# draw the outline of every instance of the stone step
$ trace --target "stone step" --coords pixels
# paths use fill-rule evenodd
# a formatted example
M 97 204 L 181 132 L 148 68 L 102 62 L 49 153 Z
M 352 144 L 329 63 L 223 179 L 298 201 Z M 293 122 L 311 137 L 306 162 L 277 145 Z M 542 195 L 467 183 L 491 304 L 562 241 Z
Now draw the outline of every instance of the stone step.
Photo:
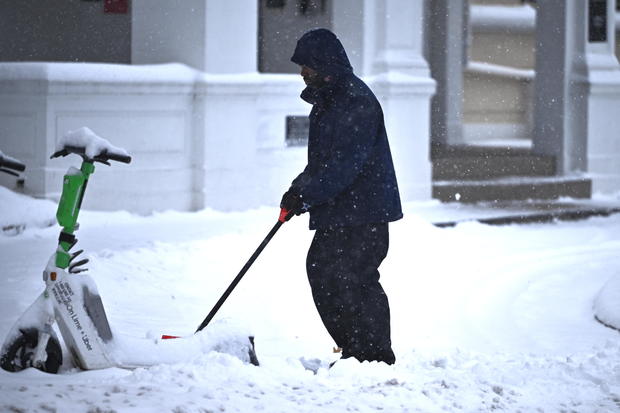
M 479 158 L 470 157 L 458 158 L 444 158 L 433 160 L 433 180 L 475 180 L 496 178 L 514 176 L 526 176 L 530 177 L 543 176 L 554 176 L 556 167 L 554 157 L 544 157 L 530 155 L 526 156 L 504 157 L 490 156 Z
M 501 225 L 522 224 L 545 223 L 561 221 L 572 221 L 583 220 L 592 217 L 607 217 L 616 214 L 620 214 L 620 207 L 589 207 L 585 206 L 580 208 L 571 208 L 556 210 L 534 213 L 510 214 L 488 218 L 477 218 L 449 221 L 433 222 L 433 225 L 442 228 L 446 228 L 453 227 L 462 223 L 475 221 L 483 224 L 501 226 Z
M 518 148 L 486 148 L 462 146 L 452 148 L 435 155 L 432 162 L 433 166 L 432 175 L 434 180 L 479 180 L 515 176 L 535 177 L 540 176 L 555 176 L 556 166 L 554 157 L 537 155 L 532 154 L 530 150 Z
M 472 203 L 486 201 L 533 200 L 550 200 L 562 197 L 577 198 L 591 198 L 592 184 L 590 179 L 579 177 L 546 177 L 515 177 L 481 180 L 457 180 L 433 181 L 432 197 L 443 202 L 451 202 Z

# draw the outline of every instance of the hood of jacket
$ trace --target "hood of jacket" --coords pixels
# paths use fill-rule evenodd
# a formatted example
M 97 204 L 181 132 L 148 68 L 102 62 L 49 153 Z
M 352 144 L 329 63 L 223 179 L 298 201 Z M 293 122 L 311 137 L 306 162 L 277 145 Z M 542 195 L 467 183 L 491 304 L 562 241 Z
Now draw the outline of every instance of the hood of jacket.
M 323 28 L 308 30 L 298 41 L 293 55 L 290 60 L 299 65 L 306 66 L 314 70 L 323 75 L 338 78 L 353 71 L 343 45 L 333 32 Z

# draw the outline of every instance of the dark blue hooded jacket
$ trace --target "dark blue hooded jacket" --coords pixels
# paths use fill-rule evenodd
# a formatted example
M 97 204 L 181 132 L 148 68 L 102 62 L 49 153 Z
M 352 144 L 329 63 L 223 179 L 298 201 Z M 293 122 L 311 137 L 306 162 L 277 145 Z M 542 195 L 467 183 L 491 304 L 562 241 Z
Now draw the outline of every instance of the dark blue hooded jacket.
M 342 44 L 333 33 L 325 29 L 315 29 L 304 34 L 299 40 L 291 60 L 298 65 L 304 65 L 325 76 L 331 76 L 331 81 L 321 88 L 307 87 L 300 96 L 313 105 L 310 115 L 310 123 L 308 147 L 308 163 L 304 170 L 292 183 L 292 189 L 301 195 L 310 212 L 310 229 L 324 229 L 394 221 L 402 217 L 400 198 L 381 107 L 373 92 L 354 74 Z

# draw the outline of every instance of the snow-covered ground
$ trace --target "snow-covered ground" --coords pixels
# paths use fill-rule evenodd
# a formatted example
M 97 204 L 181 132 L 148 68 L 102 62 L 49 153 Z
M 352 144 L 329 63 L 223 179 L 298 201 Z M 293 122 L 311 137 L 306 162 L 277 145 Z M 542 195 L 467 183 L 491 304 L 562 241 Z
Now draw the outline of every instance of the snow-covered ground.
M 472 412 L 496 410 L 514 412 L 620 412 L 620 333 L 594 321 L 593 305 L 603 284 L 620 275 L 620 216 L 554 224 L 494 227 L 468 222 L 449 229 L 437 229 L 417 214 L 429 205 L 406 204 L 406 218 L 391 225 L 391 250 L 382 268 L 382 281 L 391 302 L 393 341 L 398 363 L 393 366 L 344 360 L 329 370 L 321 368 L 316 376 L 302 367 L 299 357 L 333 360 L 332 344 L 315 311 L 305 276 L 305 255 L 312 236 L 302 215 L 285 224 L 220 311 L 216 319 L 244 325 L 255 334 L 260 367 L 245 364 L 231 355 L 216 352 L 167 355 L 165 364 L 131 370 L 117 368 L 83 372 L 65 366 L 58 376 L 31 369 L 18 373 L 0 372 L 0 411 L 15 412 L 377 412 Z M 123 213 L 82 212 L 78 245 L 87 251 L 91 276 L 96 280 L 116 336 L 153 337 L 162 333 L 190 335 L 275 222 L 279 211 L 267 207 L 241 213 L 206 211 L 191 213 L 166 212 L 144 217 Z M 3 227 L 19 224 L 0 235 L 0 337 L 4 338 L 14 321 L 42 290 L 41 273 L 57 242 L 58 226 L 46 226 L 53 219 L 55 204 L 18 196 L 0 187 L 0 217 Z M 209 327 L 202 334 L 215 334 Z

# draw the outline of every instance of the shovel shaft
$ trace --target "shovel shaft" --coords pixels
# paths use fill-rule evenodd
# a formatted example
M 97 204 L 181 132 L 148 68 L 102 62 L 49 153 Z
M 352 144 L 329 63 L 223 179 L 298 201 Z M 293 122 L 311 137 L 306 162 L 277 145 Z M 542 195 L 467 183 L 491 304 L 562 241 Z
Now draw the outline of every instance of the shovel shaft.
M 235 278 L 217 302 L 213 308 L 197 329 L 196 333 L 205 328 L 210 322 L 245 274 L 266 246 L 271 240 L 275 234 L 286 220 L 289 214 L 287 210 L 282 210 L 280 217 L 268 234 L 249 259 Z

